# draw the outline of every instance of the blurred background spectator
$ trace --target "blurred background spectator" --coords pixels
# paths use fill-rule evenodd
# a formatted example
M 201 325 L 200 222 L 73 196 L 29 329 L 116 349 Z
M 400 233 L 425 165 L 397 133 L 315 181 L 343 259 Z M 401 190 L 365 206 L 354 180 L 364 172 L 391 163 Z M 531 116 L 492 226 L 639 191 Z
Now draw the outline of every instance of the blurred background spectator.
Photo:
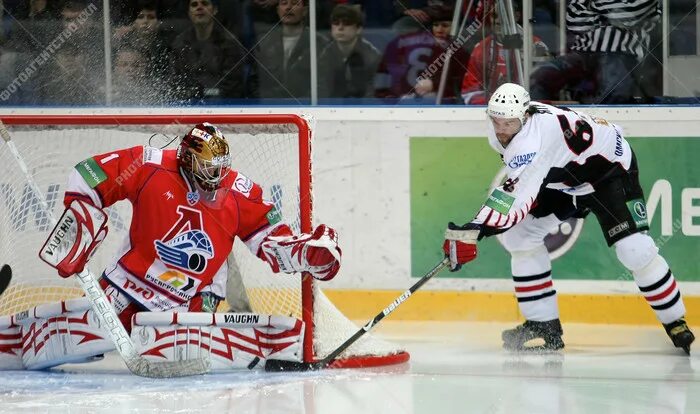
M 334 7 L 330 17 L 332 41 L 319 52 L 319 98 L 361 98 L 373 96 L 373 81 L 381 53 L 368 41 L 362 36 L 363 26 L 363 17 L 359 6 L 341 4 Z
M 104 80 L 103 73 L 96 71 L 89 61 L 89 54 L 76 43 L 65 43 L 56 53 L 53 59 L 38 76 L 38 84 L 36 88 L 38 101 L 34 102 L 49 105 L 100 105 L 105 103 L 104 96 Z
M 307 26 L 308 0 L 279 0 L 276 8 L 278 23 L 268 33 L 261 37 L 255 50 L 255 57 L 259 82 L 259 97 L 267 98 L 290 99 L 294 101 L 309 99 L 311 90 L 310 77 L 310 66 L 309 31 Z M 327 37 L 317 33 L 317 50 L 322 50 L 328 42 Z
M 505 37 L 501 18 L 495 7 L 495 3 L 491 3 L 491 8 L 486 10 L 484 18 L 484 28 L 488 35 L 475 46 L 470 55 L 466 73 L 461 84 L 461 91 L 465 104 L 472 105 L 485 105 L 492 92 L 502 84 L 507 82 L 516 83 L 521 83 L 516 66 L 516 57 L 515 50 L 523 48 L 523 40 L 515 41 L 511 38 L 504 48 L 504 41 Z M 532 55 L 536 57 L 545 57 L 549 55 L 549 50 L 547 46 L 538 36 L 534 36 L 534 43 L 530 46 L 532 50 Z M 522 16 L 521 9 L 518 4 L 514 9 L 518 32 L 522 37 Z
M 456 102 L 456 97 L 460 95 L 460 87 L 466 68 L 468 54 L 462 46 L 462 42 L 456 41 L 449 36 L 454 10 L 445 6 L 433 6 L 422 10 L 431 18 L 430 28 L 412 33 L 400 35 L 387 45 L 379 65 L 375 81 L 375 96 L 381 98 L 397 98 L 401 99 L 424 98 L 434 98 L 438 90 L 441 77 L 446 62 L 449 61 L 449 67 L 442 103 Z M 454 51 L 446 52 L 451 46 Z
M 235 99 L 244 97 L 244 75 L 243 58 L 246 52 L 236 37 L 222 26 L 215 18 L 218 12 L 217 6 L 210 0 L 189 0 L 189 6 L 188 15 L 191 22 L 191 26 L 175 38 L 172 48 L 175 56 L 174 63 L 175 72 L 174 83 L 179 90 L 182 100 L 193 102 L 216 102 L 225 99 Z
M 429 11 L 433 9 L 454 9 L 455 0 L 415 0 L 413 1 L 395 1 L 394 4 L 399 16 L 392 24 L 392 29 L 398 34 L 404 34 L 417 31 L 429 27 L 434 17 Z
M 153 94 L 156 91 L 149 87 L 147 72 L 148 65 L 146 57 L 138 50 L 129 46 L 124 45 L 115 52 L 113 71 L 113 95 L 112 99 L 113 103 L 120 105 L 136 105 L 156 103 Z
M 142 104 L 238 104 L 241 98 L 264 98 L 260 103 L 309 103 L 311 96 L 311 61 L 308 0 L 111 0 L 107 2 L 79 0 L 3 0 L 0 39 L 0 92 L 14 82 L 12 94 L 5 92 L 0 105 L 22 105 L 61 104 L 63 97 L 54 94 L 81 91 L 65 99 L 66 103 L 103 105 L 108 97 L 88 98 L 78 87 L 81 83 L 99 85 L 98 91 L 114 90 L 112 102 L 138 105 L 134 97 L 144 98 Z M 519 82 L 514 49 L 522 47 L 518 39 L 503 38 L 493 11 L 506 0 L 464 0 L 458 14 L 461 31 L 454 40 L 448 37 L 452 15 L 436 17 L 436 10 L 454 9 L 456 0 L 316 0 L 316 53 L 319 99 L 362 99 L 353 103 L 435 103 L 447 51 L 459 44 L 451 58 L 442 104 L 462 102 L 462 94 L 469 104 L 484 104 L 489 93 L 505 80 Z M 545 100 L 573 100 L 585 103 L 673 102 L 674 97 L 662 97 L 660 0 L 570 0 L 532 0 L 534 42 L 533 68 L 529 70 L 533 98 Z M 697 89 L 691 63 L 697 61 L 697 0 L 675 0 L 670 3 L 670 47 L 668 92 L 694 94 Z M 113 80 L 110 90 L 106 87 L 103 15 L 104 4 L 109 4 L 112 34 L 111 49 Z M 87 71 L 59 69 L 57 53 L 66 44 L 70 50 L 77 50 Z M 559 8 L 566 7 L 568 44 L 560 45 Z M 115 79 L 134 79 L 135 91 L 127 93 Z M 62 89 L 54 86 L 56 72 L 68 85 Z M 518 22 L 523 0 L 512 0 Z M 547 63 L 547 51 L 566 53 Z M 159 99 L 140 91 L 157 90 Z M 76 68 L 65 55 L 60 57 L 70 67 Z M 70 81 L 71 75 L 79 75 L 78 81 Z
M 532 73 L 530 93 L 533 99 L 544 100 L 558 100 L 563 98 L 561 91 L 569 88 L 572 99 L 585 103 L 606 104 L 618 104 L 633 103 L 635 96 L 642 95 L 647 100 L 651 95 L 638 67 L 648 57 L 652 33 L 660 19 L 660 4 L 658 0 L 621 0 L 613 2 L 606 0 L 570 0 L 567 9 L 567 29 L 574 34 L 574 40 L 569 53 L 541 66 Z
M 139 0 L 135 9 L 135 16 L 129 25 L 115 29 L 113 47 L 116 52 L 114 62 L 115 68 L 114 89 L 127 87 L 117 82 L 116 69 L 121 68 L 126 71 L 127 67 L 121 67 L 131 60 L 139 68 L 138 74 L 142 79 L 135 79 L 137 88 L 141 90 L 148 89 L 142 84 L 151 85 L 172 85 L 174 58 L 167 35 L 162 29 L 155 0 Z M 161 88 L 157 88 L 162 95 L 157 98 L 145 94 L 146 101 L 152 104 L 159 103 L 163 104 L 177 99 L 177 91 L 166 91 Z M 123 95 L 115 99 L 115 102 L 119 101 L 126 102 Z M 139 104 L 132 99 L 128 103 Z M 129 79 L 122 76 L 122 80 Z

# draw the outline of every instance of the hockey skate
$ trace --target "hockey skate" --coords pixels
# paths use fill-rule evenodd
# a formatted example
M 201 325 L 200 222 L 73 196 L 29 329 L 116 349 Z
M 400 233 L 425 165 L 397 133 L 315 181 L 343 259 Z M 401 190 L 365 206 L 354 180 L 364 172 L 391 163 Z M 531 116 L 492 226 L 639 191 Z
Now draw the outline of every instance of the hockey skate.
M 690 346 L 693 342 L 695 338 L 694 335 L 687 325 L 684 319 L 682 318 L 668 324 L 663 324 L 667 334 L 671 339 L 675 347 L 682 348 L 690 356 Z
M 564 344 L 562 338 L 563 331 L 559 319 L 555 319 L 547 322 L 526 321 L 522 324 L 512 329 L 506 330 L 502 332 L 503 347 L 508 350 L 515 351 L 527 351 L 542 352 L 559 350 L 564 348 Z M 526 343 L 534 339 L 541 339 L 545 341 L 543 345 L 526 346 Z

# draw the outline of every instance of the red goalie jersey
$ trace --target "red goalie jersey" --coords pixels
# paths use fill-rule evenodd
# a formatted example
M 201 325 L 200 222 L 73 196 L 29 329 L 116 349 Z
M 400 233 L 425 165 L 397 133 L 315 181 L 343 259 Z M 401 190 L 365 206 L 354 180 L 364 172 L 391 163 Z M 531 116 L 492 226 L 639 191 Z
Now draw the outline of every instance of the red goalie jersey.
M 208 291 L 220 298 L 224 298 L 227 273 L 226 260 L 236 236 L 240 237 L 252 252 L 257 253 L 261 243 L 280 220 L 280 216 L 272 205 L 262 201 L 262 188 L 240 173 L 233 171 L 222 180 L 214 200 L 202 200 L 197 190 L 192 188 L 179 169 L 175 151 L 139 146 L 92 157 L 78 164 L 70 176 L 64 202 L 67 207 L 74 199 L 82 199 L 102 208 L 108 207 L 120 200 L 127 200 L 134 206 L 129 234 L 116 255 L 114 262 L 104 270 L 103 277 L 149 310 L 169 310 L 185 304 L 197 293 Z

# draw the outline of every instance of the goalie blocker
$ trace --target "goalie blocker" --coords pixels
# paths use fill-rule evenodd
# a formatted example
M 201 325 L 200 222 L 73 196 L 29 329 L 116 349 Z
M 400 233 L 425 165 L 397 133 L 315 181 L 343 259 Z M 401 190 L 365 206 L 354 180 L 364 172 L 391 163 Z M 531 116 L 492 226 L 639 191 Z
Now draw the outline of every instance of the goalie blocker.
M 108 233 L 106 213 L 93 205 L 77 198 L 71 202 L 62 215 L 46 241 L 40 250 L 39 257 L 45 262 L 58 270 L 59 275 L 65 278 L 82 271 L 100 244 Z
M 263 369 L 266 359 L 270 358 L 299 363 L 303 360 L 302 341 L 305 326 L 302 321 L 290 317 L 245 313 L 142 312 L 134 315 L 131 337 L 139 354 L 154 362 L 191 360 L 209 357 L 213 371 Z M 62 302 L 42 305 L 20 313 L 0 318 L 0 370 L 28 369 L 33 370 L 44 369 L 67 363 L 91 362 L 101 358 L 104 353 L 115 350 L 107 332 L 102 330 L 87 297 Z

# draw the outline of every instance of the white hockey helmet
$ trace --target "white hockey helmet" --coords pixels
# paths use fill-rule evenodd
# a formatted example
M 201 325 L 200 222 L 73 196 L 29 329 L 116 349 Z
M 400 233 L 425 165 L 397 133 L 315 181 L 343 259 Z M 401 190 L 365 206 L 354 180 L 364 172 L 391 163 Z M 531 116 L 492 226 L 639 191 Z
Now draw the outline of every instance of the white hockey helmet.
M 525 122 L 525 115 L 530 103 L 530 96 L 527 90 L 518 84 L 510 83 L 504 83 L 496 89 L 488 101 L 487 113 L 490 117 L 499 118 L 515 118 L 520 119 L 522 126 Z

